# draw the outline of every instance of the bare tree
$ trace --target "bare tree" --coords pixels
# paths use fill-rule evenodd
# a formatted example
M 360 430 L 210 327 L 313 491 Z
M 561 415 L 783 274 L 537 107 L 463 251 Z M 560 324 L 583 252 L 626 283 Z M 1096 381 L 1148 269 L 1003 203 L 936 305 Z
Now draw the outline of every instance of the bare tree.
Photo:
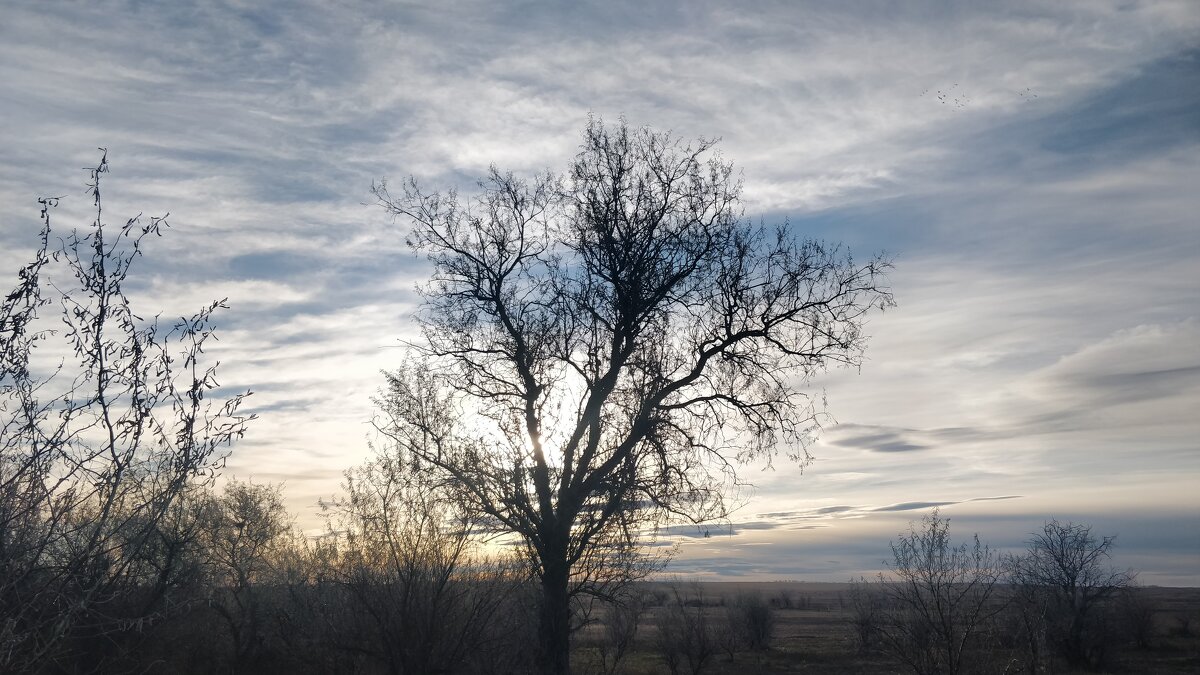
M 725 606 L 725 622 L 719 627 L 719 642 L 732 663 L 738 651 L 764 651 L 769 649 L 776 618 L 773 608 L 760 593 L 742 593 Z
M 645 569 L 609 564 L 631 561 L 646 523 L 666 516 L 699 520 L 721 515 L 737 482 L 736 464 L 783 453 L 803 463 L 818 409 L 801 385 L 830 364 L 857 365 L 867 338 L 861 328 L 867 312 L 893 302 L 881 278 L 889 263 L 879 256 L 859 265 L 841 248 L 798 238 L 788 225 L 769 230 L 742 222 L 733 167 L 712 153 L 713 141 L 684 144 L 667 134 L 592 121 L 584 132 L 581 151 L 565 176 L 541 175 L 525 181 L 493 169 L 475 197 L 461 201 L 455 192 L 426 193 L 410 180 L 394 195 L 385 183 L 374 187 L 382 206 L 413 224 L 408 241 L 434 265 L 419 318 L 425 341 L 413 347 L 410 363 L 389 376 L 382 428 L 406 455 L 455 485 L 497 528 L 519 535 L 543 591 L 540 631 L 544 673 L 568 673 L 572 602 L 605 590 L 587 575 L 601 573 L 619 581 Z
M 232 671 L 256 671 L 264 638 L 263 586 L 273 582 L 277 576 L 277 563 L 282 548 L 290 543 L 291 519 L 283 503 L 282 486 L 231 481 L 224 486 L 221 497 L 208 500 L 207 519 L 204 541 L 209 564 L 214 573 L 211 578 L 213 599 L 212 606 L 225 622 L 232 641 Z
M 968 652 L 992 618 L 1002 606 L 993 601 L 996 585 L 1001 575 L 1001 565 L 996 555 L 975 536 L 973 543 L 954 545 L 949 538 L 949 521 L 936 510 L 924 518 L 919 529 L 915 526 L 892 543 L 893 558 L 891 575 L 880 575 L 881 587 L 886 598 L 878 628 L 884 647 L 919 675 L 951 675 L 969 671 Z
M 68 642 L 109 637 L 132 617 L 111 615 L 117 595 L 142 583 L 140 560 L 163 540 L 160 525 L 189 486 L 206 483 L 224 462 L 222 447 L 242 435 L 249 418 L 236 413 L 243 395 L 220 401 L 207 396 L 216 387 L 215 366 L 203 365 L 203 347 L 213 335 L 212 318 L 224 301 L 215 302 L 165 328 L 136 314 L 122 288 L 148 240 L 165 230 L 165 219 L 134 217 L 115 230 L 103 222 L 101 176 L 109 169 L 104 155 L 91 173 L 88 188 L 96 215 L 90 227 L 55 236 L 49 223 L 58 198 L 42 198 L 41 244 L 32 262 L 19 271 L 18 285 L 0 301 L 0 618 L 0 671 L 32 670 L 51 659 L 69 663 Z
M 684 673 L 699 675 L 721 649 L 721 637 L 718 633 L 719 628 L 708 614 L 702 589 L 699 584 L 693 584 L 690 594 L 682 592 L 678 584 L 671 584 L 671 598 L 664 606 L 658 617 L 656 640 L 656 645 L 672 675 Z
M 849 590 L 850 614 L 848 621 L 852 627 L 858 654 L 867 654 L 875 647 L 879 639 L 881 617 L 884 595 L 881 589 L 877 589 L 864 576 L 851 581 Z
M 1151 649 L 1156 630 L 1157 618 L 1161 608 L 1151 595 L 1151 589 L 1132 583 L 1122 589 L 1119 595 L 1120 612 L 1124 631 L 1131 638 L 1138 649 L 1147 650 Z
M 1051 520 L 1029 540 L 1027 553 L 1009 560 L 1010 574 L 1020 598 L 1044 624 L 1033 626 L 1045 632 L 1048 640 L 1055 645 L 1072 666 L 1102 667 L 1108 647 L 1106 604 L 1122 590 L 1130 586 L 1135 576 L 1132 571 L 1114 569 L 1107 564 L 1116 537 L 1095 537 L 1090 526 Z
M 641 592 L 628 592 L 608 603 L 607 611 L 603 620 L 603 630 L 599 646 L 600 670 L 605 675 L 617 675 L 624 659 L 634 650 L 638 627 L 645 609 Z
M 498 643 L 522 642 L 506 631 L 519 632 L 521 612 L 516 610 L 526 574 L 518 574 L 498 556 L 489 557 L 475 547 L 474 529 L 478 519 L 451 491 L 425 481 L 427 474 L 412 470 L 385 453 L 348 472 L 343 496 L 326 504 L 333 556 L 327 568 L 330 580 L 344 589 L 349 606 L 338 620 L 345 627 L 339 645 L 370 655 L 394 673 L 481 671 L 477 658 L 496 652 Z

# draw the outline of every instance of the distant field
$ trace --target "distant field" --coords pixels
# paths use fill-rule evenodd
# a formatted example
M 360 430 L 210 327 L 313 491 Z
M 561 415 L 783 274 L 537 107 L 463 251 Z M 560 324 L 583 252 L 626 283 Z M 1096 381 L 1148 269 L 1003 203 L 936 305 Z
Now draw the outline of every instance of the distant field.
M 704 611 L 715 620 L 724 615 L 724 607 L 746 594 L 756 594 L 767 600 L 776 617 L 770 649 L 762 652 L 740 652 L 732 658 L 721 652 L 708 662 L 702 672 L 723 675 L 739 673 L 909 673 L 905 667 L 877 649 L 860 654 L 851 623 L 852 609 L 848 596 L 851 584 L 792 582 L 717 582 L 683 583 L 677 585 L 693 605 L 703 602 Z M 1107 673 L 1200 673 L 1200 588 L 1167 588 L 1149 587 L 1138 590 L 1153 608 L 1153 631 L 1149 649 L 1138 649 L 1131 638 L 1119 637 Z M 617 671 L 635 675 L 647 675 L 669 672 L 657 646 L 657 623 L 665 610 L 656 603 L 670 593 L 671 585 L 665 581 L 644 584 L 644 593 L 648 606 L 640 621 L 634 650 Z M 599 643 L 604 640 L 604 628 L 599 621 L 581 631 L 576 643 L 575 663 L 579 672 L 599 672 Z M 985 659 L 983 672 L 1003 673 L 1011 661 L 1001 646 Z M 1076 673 L 1058 663 L 1052 673 Z

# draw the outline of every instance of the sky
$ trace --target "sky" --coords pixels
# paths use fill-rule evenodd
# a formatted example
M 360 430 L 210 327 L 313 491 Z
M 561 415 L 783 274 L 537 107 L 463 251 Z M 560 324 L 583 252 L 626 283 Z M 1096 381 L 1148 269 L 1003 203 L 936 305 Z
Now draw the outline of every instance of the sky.
M 980 3 L 620 2 L 204 2 L 6 0 L 0 12 L 0 274 L 10 280 L 35 247 L 40 195 L 64 195 L 55 225 L 87 224 L 86 168 L 108 148 L 105 206 L 111 220 L 169 213 L 170 233 L 152 243 L 132 284 L 138 308 L 171 316 L 228 296 L 213 356 L 226 391 L 254 390 L 247 407 L 261 416 L 228 458 L 228 476 L 282 483 L 301 527 L 319 529 L 317 500 L 337 493 L 343 471 L 368 457 L 374 396 L 386 370 L 400 365 L 427 265 L 404 247 L 404 228 L 371 203 L 371 182 L 417 176 L 425 186 L 470 189 L 492 164 L 520 175 L 568 167 L 589 115 L 711 139 L 742 173 L 746 215 L 868 254 L 886 250 L 897 263 L 890 277 L 898 306 L 869 319 L 870 346 L 861 369 L 829 371 L 807 385 L 827 397 L 830 417 L 804 470 L 783 460 L 741 474 L 755 485 L 729 522 L 674 533 L 678 553 L 668 571 L 699 579 L 842 581 L 883 569 L 889 541 L 936 506 L 951 519 L 951 534 L 1015 552 L 1049 518 L 1092 524 L 1097 535 L 1118 535 L 1112 564 L 1137 569 L 1144 584 L 1200 586 L 1200 14 L 1192 0 Z

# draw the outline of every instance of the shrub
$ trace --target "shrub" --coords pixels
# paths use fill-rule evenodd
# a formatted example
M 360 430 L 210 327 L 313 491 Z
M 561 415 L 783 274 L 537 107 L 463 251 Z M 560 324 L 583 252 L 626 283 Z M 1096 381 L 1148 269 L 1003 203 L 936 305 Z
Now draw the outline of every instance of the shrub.
M 699 675 L 719 649 L 716 629 L 705 610 L 703 594 L 699 586 L 694 587 L 692 598 L 686 598 L 676 586 L 671 586 L 672 594 L 659 616 L 656 645 L 672 675 L 683 673 Z
M 970 650 L 997 611 L 992 599 L 1000 573 L 1000 565 L 996 556 L 975 537 L 973 544 L 953 545 L 949 537 L 949 521 L 936 510 L 924 518 L 919 529 L 914 526 L 892 544 L 893 557 L 891 575 L 880 575 L 880 590 L 886 599 L 879 628 L 883 646 L 919 675 L 956 674 L 969 669 L 968 656 Z
M 641 596 L 634 593 L 627 593 L 608 604 L 599 647 L 602 672 L 606 675 L 611 675 L 617 672 L 623 659 L 633 650 L 637 631 L 644 608 Z
M 854 640 L 859 654 L 866 654 L 878 645 L 880 634 L 881 611 L 883 596 L 880 590 L 875 588 L 864 578 L 852 581 L 849 593 L 850 613 L 849 622 L 853 630 Z
M 1111 601 L 1134 580 L 1133 572 L 1114 569 L 1106 565 L 1115 537 L 1094 537 L 1089 526 L 1053 520 L 1045 524 L 1041 532 L 1034 533 L 1025 554 L 1008 560 L 1009 573 L 1032 629 L 1045 632 L 1047 641 L 1072 667 L 1103 668 L 1113 640 L 1114 617 Z

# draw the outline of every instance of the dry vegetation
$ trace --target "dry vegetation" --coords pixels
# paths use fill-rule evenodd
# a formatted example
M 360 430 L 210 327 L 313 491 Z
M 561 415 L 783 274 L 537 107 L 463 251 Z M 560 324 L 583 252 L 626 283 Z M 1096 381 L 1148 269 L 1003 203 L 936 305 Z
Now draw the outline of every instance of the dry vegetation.
M 852 584 L 785 582 L 758 583 L 712 582 L 695 585 L 683 584 L 680 589 L 699 588 L 704 600 L 704 612 L 714 623 L 722 620 L 729 605 L 750 594 L 767 600 L 776 620 L 768 650 L 737 652 L 732 660 L 723 652 L 709 661 L 702 672 L 717 675 L 740 673 L 888 673 L 912 672 L 877 644 L 861 651 L 856 631 Z M 1200 589 L 1140 587 L 1131 592 L 1138 601 L 1151 608 L 1148 648 L 1137 645 L 1138 626 L 1119 615 L 1120 605 L 1113 605 L 1113 652 L 1102 673 L 1193 673 L 1200 670 L 1200 631 L 1195 628 L 1200 615 Z M 674 591 L 667 582 L 645 584 L 642 588 L 648 604 L 635 646 L 620 672 L 636 675 L 670 672 L 656 644 L 655 627 L 670 613 L 656 602 L 667 603 Z M 1023 657 L 1006 622 L 1001 619 L 974 650 L 978 660 L 968 672 L 989 673 L 1029 672 L 1015 666 Z M 591 626 L 579 638 L 576 659 L 581 672 L 587 672 L 603 642 L 602 626 Z M 1062 658 L 1054 658 L 1040 672 L 1062 673 L 1091 672 L 1085 668 L 1072 668 Z M 1008 596 L 1013 590 L 1005 586 L 998 590 L 999 599 Z M 1189 631 L 1183 630 L 1190 617 Z

